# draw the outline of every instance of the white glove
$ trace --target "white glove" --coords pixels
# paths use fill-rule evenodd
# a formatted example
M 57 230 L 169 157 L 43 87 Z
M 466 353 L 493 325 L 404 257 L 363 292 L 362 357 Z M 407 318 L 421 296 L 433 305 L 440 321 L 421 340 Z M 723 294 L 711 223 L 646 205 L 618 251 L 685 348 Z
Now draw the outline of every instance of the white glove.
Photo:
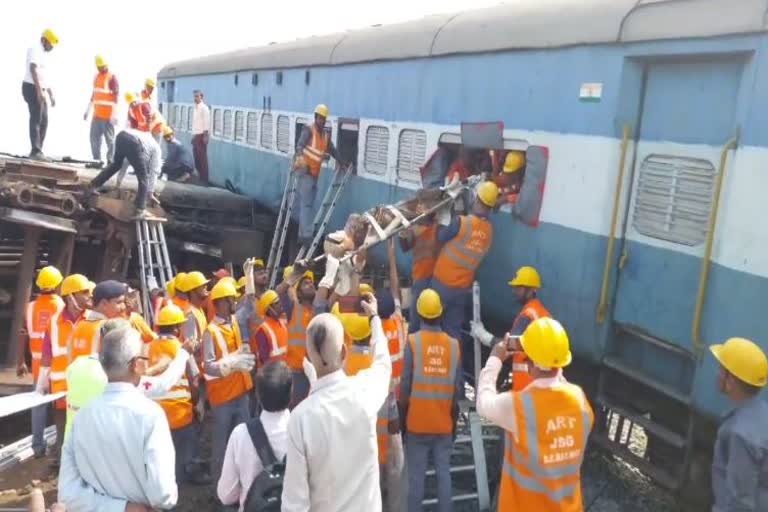
M 41 367 L 39 373 L 38 378 L 36 384 L 35 391 L 40 394 L 44 395 L 48 393 L 50 389 L 50 367 Z
M 256 361 L 256 355 L 249 353 L 241 353 L 231 356 L 233 361 L 231 365 L 232 371 L 250 372 L 254 368 Z
M 318 288 L 324 288 L 328 289 L 332 288 L 336 278 L 339 267 L 339 260 L 331 255 L 326 255 L 326 265 L 325 274 L 318 286 Z
M 222 377 L 225 377 L 231 374 L 234 370 L 232 366 L 234 363 L 234 356 L 231 355 L 226 357 L 221 358 L 217 363 L 220 372 Z
M 482 344 L 489 347 L 493 344 L 494 338 L 493 334 L 492 334 L 486 330 L 482 322 L 470 321 L 471 328 L 470 333 L 474 339 L 478 341 Z
M 255 286 L 254 282 L 253 271 L 254 263 L 252 258 L 248 258 L 245 262 L 243 267 L 244 273 L 246 280 L 246 294 L 251 296 L 255 296 Z
M 312 363 L 305 357 L 302 362 L 304 372 L 311 386 L 317 379 L 316 369 Z

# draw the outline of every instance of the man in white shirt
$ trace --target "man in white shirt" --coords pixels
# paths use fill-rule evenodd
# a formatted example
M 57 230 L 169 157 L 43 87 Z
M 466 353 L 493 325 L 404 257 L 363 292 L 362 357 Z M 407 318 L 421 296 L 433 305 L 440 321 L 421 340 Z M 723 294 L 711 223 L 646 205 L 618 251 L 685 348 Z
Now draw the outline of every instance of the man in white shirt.
M 71 431 L 65 439 L 59 477 L 59 501 L 63 503 L 68 511 L 131 512 L 170 509 L 176 505 L 178 494 L 175 476 L 175 453 L 167 420 L 161 406 L 146 397 L 136 387 L 146 368 L 146 358 L 140 355 L 142 344 L 139 333 L 132 329 L 116 329 L 103 336 L 100 360 L 109 381 L 103 394 L 80 411 L 75 418 Z
M 203 93 L 199 89 L 193 92 L 195 105 L 193 113 L 192 139 L 193 153 L 196 168 L 198 172 L 201 183 L 207 185 L 209 180 L 208 169 L 207 147 L 209 140 L 209 131 L 211 123 L 210 118 L 210 110 L 203 100 Z
M 39 42 L 28 48 L 27 53 L 25 72 L 22 88 L 22 95 L 28 106 L 29 114 L 29 134 L 31 146 L 30 157 L 36 159 L 45 159 L 42 149 L 47 130 L 48 120 L 47 102 L 45 96 L 46 91 L 52 107 L 55 107 L 55 99 L 51 88 L 46 82 L 45 72 L 47 55 L 58 43 L 58 38 L 52 30 L 46 29 L 42 34 Z
M 388 394 L 391 374 L 391 364 L 387 342 L 377 310 L 377 304 L 372 295 L 368 295 L 362 306 L 371 320 L 374 359 L 370 368 L 360 371 L 355 377 L 348 377 L 343 370 L 347 354 L 342 324 L 335 316 L 326 313 L 316 316 L 309 324 L 306 331 L 307 356 L 317 375 L 317 380 L 312 383 L 309 396 L 292 411 L 288 429 L 287 463 L 282 496 L 282 512 L 306 511 L 321 512 L 380 512 L 382 508 L 379 475 L 376 429 L 377 414 Z
M 288 439 L 289 406 L 291 401 L 292 383 L 292 372 L 284 362 L 279 360 L 268 364 L 257 374 L 257 393 L 262 410 L 259 418 L 253 418 L 235 427 L 228 441 L 221 476 L 218 483 L 217 492 L 220 501 L 225 505 L 239 504 L 239 510 L 243 511 L 247 495 L 253 481 L 263 470 L 264 466 L 257 453 L 256 449 L 249 433 L 249 424 L 253 422 L 261 422 L 275 456 L 279 461 L 285 457 Z

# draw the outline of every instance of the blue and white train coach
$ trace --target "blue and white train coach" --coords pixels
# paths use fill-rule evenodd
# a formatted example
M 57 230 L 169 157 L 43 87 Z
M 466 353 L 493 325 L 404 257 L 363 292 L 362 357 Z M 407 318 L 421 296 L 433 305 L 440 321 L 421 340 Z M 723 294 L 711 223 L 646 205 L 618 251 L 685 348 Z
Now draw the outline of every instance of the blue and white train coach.
M 333 218 L 337 226 L 350 213 L 406 197 L 420 186 L 419 168 L 436 148 L 458 143 L 462 121 L 503 121 L 505 148 L 536 150 L 548 156 L 542 197 L 520 198 L 541 205 L 526 223 L 505 209 L 494 216 L 495 242 L 479 273 L 486 324 L 509 324 L 517 308 L 505 283 L 520 265 L 535 265 L 544 277 L 543 302 L 567 327 L 575 354 L 593 378 L 593 399 L 626 429 L 631 422 L 645 429 L 649 439 L 646 453 L 633 455 L 610 428 L 593 436 L 671 487 L 692 483 L 701 495 L 717 419 L 729 407 L 716 388 L 717 365 L 706 348 L 733 336 L 749 337 L 768 349 L 768 316 L 763 302 L 768 295 L 768 230 L 765 226 L 768 179 L 768 40 L 766 33 L 766 0 L 520 0 L 508 5 L 243 50 L 169 64 L 160 71 L 160 101 L 173 126 L 186 138 L 191 128 L 192 90 L 202 89 L 212 109 L 211 176 L 214 184 L 230 183 L 272 209 L 279 205 L 297 135 L 318 102 L 330 105 L 333 140 L 356 165 L 355 176 Z M 540 194 L 541 187 L 524 187 L 523 194 Z

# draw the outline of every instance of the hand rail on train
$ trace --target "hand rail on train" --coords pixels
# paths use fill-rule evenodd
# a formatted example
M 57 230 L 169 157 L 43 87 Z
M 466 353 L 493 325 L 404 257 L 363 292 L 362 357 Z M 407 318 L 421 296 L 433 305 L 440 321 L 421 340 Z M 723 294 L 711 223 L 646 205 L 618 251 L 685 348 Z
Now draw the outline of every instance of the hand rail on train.
M 631 132 L 631 128 L 629 124 L 625 124 L 623 129 L 619 163 L 618 171 L 614 191 L 614 198 L 611 216 L 611 224 L 605 258 L 599 304 L 597 310 L 596 319 L 597 323 L 604 323 L 607 311 L 610 274 L 612 269 L 615 249 L 616 231 L 618 220 L 619 208 L 621 201 L 621 194 L 625 172 L 625 166 Z
M 711 257 L 721 192 L 726 168 L 728 153 L 737 148 L 739 140 L 738 130 L 736 135 L 727 142 L 721 152 L 717 179 L 713 196 L 712 208 L 709 216 L 707 236 L 700 274 L 698 290 L 692 323 L 692 344 L 695 355 L 699 356 L 703 349 L 701 337 L 701 322 L 708 281 L 708 277 L 711 264 Z

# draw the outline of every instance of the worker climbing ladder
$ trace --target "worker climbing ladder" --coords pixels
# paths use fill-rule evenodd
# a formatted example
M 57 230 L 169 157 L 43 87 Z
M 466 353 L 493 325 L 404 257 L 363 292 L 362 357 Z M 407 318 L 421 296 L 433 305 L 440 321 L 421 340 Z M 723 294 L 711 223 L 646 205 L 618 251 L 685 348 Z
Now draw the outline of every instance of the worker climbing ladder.
M 289 170 L 288 177 L 282 198 L 269 255 L 267 265 L 267 271 L 269 278 L 270 288 L 274 288 L 277 278 L 277 274 L 276 270 L 279 266 L 286 240 L 297 189 L 298 180 L 297 173 Z
M 136 225 L 137 247 L 138 245 L 141 285 L 141 291 L 143 306 L 144 318 L 151 325 L 153 321 L 152 317 L 153 313 L 151 294 L 152 290 L 165 286 L 172 277 L 172 269 L 166 243 L 164 228 L 165 219 L 159 218 L 150 219 L 136 219 Z

